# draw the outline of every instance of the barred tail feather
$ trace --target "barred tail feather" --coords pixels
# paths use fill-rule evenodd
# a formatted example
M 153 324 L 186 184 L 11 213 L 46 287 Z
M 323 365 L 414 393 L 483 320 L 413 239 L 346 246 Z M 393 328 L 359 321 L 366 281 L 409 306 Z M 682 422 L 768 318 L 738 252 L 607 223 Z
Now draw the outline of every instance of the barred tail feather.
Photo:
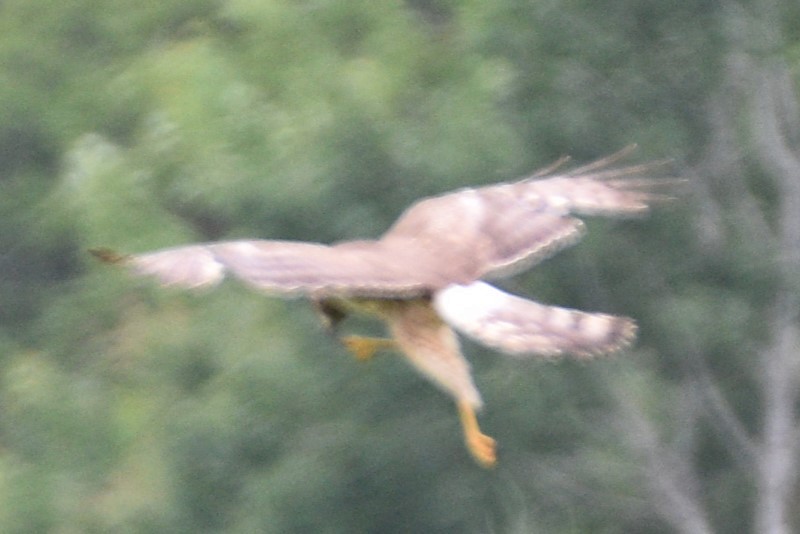
M 565 308 L 544 305 L 508 294 L 483 282 L 476 282 L 468 285 L 452 285 L 437 293 L 434 298 L 434 305 L 438 313 L 454 328 L 484 344 L 513 355 L 537 355 L 546 356 L 571 355 L 581 358 L 614 352 L 630 344 L 635 337 L 636 327 L 634 321 L 628 318 L 598 313 L 588 313 Z

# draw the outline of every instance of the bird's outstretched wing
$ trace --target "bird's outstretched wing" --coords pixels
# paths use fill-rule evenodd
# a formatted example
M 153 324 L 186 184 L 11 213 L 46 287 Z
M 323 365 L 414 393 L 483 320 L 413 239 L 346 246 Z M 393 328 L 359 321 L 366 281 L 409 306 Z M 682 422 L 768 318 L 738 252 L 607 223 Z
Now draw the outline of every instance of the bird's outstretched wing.
M 613 352 L 629 344 L 635 336 L 636 327 L 633 320 L 625 317 L 596 313 L 590 313 L 564 308 L 544 305 L 511 295 L 483 282 L 477 282 L 467 285 L 452 285 L 436 293 L 433 301 L 434 307 L 443 320 L 456 329 L 484 344 L 513 355 L 538 355 L 545 356 L 572 355 L 578 357 L 588 357 Z
M 119 256 L 107 251 L 96 251 L 101 258 L 128 264 L 138 274 L 154 276 L 165 285 L 200 287 L 217 284 L 228 272 L 260 290 L 286 295 L 343 296 L 389 298 L 406 298 L 427 295 L 453 284 L 468 284 L 480 279 L 508 275 L 523 269 L 579 239 L 583 231 L 583 222 L 572 215 L 632 216 L 647 212 L 651 203 L 662 198 L 654 189 L 670 181 L 642 179 L 641 175 L 652 168 L 653 164 L 615 168 L 610 167 L 624 152 L 563 174 L 552 175 L 553 167 L 520 181 L 472 189 L 466 189 L 423 200 L 411 206 L 379 240 L 345 242 L 331 246 L 306 242 L 247 240 L 192 245 L 130 256 Z
M 384 235 L 381 240 L 387 242 L 412 237 L 427 244 L 443 262 L 458 266 L 459 270 L 451 278 L 454 283 L 465 283 L 485 277 L 506 276 L 522 270 L 578 240 L 584 229 L 582 221 L 572 215 L 597 215 L 619 217 L 643 215 L 652 203 L 669 197 L 659 193 L 658 189 L 675 184 L 674 180 L 645 179 L 641 177 L 660 163 L 614 168 L 609 168 L 624 152 L 559 175 L 548 174 L 553 168 L 516 182 L 462 190 L 422 200 L 410 207 Z
M 91 252 L 106 262 L 123 264 L 131 269 L 135 275 L 153 277 L 163 285 L 187 288 L 201 288 L 217 285 L 228 273 L 260 290 L 282 296 L 309 295 L 322 298 L 332 296 L 390 298 L 408 298 L 429 294 L 431 286 L 443 284 L 434 269 L 427 268 L 425 259 L 416 258 L 410 247 L 390 249 L 373 241 L 354 241 L 331 246 L 313 243 L 273 240 L 242 240 L 237 241 L 197 244 L 159 250 L 137 255 L 120 255 L 106 249 L 96 249 Z

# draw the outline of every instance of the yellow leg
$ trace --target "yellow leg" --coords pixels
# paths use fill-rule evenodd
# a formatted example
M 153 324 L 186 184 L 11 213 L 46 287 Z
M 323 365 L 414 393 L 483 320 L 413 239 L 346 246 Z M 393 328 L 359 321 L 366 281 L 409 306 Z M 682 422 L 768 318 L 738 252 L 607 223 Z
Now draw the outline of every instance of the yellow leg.
M 344 345 L 355 357 L 358 361 L 366 361 L 373 357 L 375 352 L 382 349 L 391 349 L 396 347 L 395 342 L 390 339 L 368 337 L 353 335 L 341 337 L 341 341 Z
M 496 463 L 496 443 L 494 439 L 482 433 L 480 430 L 474 408 L 469 403 L 462 401 L 458 401 L 458 408 L 467 448 L 478 463 L 485 467 L 493 467 Z

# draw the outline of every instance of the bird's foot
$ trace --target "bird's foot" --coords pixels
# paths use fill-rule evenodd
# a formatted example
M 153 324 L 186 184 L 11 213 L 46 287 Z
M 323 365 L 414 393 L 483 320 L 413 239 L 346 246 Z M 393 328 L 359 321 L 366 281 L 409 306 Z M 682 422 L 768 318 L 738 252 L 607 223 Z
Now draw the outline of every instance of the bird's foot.
M 324 328 L 328 334 L 335 335 L 338 324 L 347 317 L 347 313 L 330 301 L 316 299 L 312 299 L 312 303 L 315 311 L 321 322 Z
M 466 436 L 466 445 L 473 457 L 482 467 L 489 468 L 494 467 L 497 461 L 496 452 L 496 441 L 491 437 L 480 432 Z
M 357 360 L 362 361 L 366 361 L 372 358 L 377 351 L 383 349 L 390 349 L 395 347 L 395 342 L 391 339 L 368 337 L 354 335 L 341 337 L 341 341 L 346 348 L 354 355 Z
M 493 467 L 496 463 L 497 459 L 496 454 L 496 441 L 488 435 L 483 434 L 480 430 L 474 408 L 468 403 L 461 401 L 458 405 L 460 417 L 464 433 L 466 446 L 473 457 L 481 466 L 488 468 Z
M 101 261 L 105 263 L 117 264 L 118 263 L 123 263 L 128 257 L 124 255 L 118 253 L 110 249 L 106 248 L 94 248 L 87 251 Z

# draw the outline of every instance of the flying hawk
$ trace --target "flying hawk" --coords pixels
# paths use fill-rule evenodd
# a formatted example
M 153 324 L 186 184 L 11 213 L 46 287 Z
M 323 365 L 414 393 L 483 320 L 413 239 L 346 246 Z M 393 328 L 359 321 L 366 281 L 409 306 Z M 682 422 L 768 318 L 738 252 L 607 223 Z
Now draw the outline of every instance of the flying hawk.
M 91 251 L 103 261 L 124 264 L 136 274 L 156 278 L 162 285 L 197 288 L 215 285 L 229 273 L 260 291 L 284 297 L 308 296 L 331 328 L 353 311 L 381 318 L 388 327 L 390 338 L 342 337 L 343 344 L 360 359 L 370 358 L 377 349 L 392 348 L 404 354 L 413 366 L 456 400 L 467 449 L 480 464 L 491 467 L 496 461 L 496 441 L 481 432 L 475 413 L 483 405 L 454 329 L 488 346 L 513 355 L 571 355 L 581 359 L 613 352 L 632 342 L 637 326 L 630 318 L 545 305 L 508 294 L 483 281 L 516 274 L 578 240 L 584 231 L 583 222 L 572 215 L 633 216 L 647 212 L 651 203 L 663 197 L 653 189 L 664 181 L 641 178 L 653 164 L 615 168 L 611 167 L 627 150 L 563 174 L 554 173 L 566 158 L 526 179 L 477 188 L 468 188 L 419 201 L 408 208 L 385 234 L 377 240 L 346 241 L 331 245 L 277 240 L 242 240 L 188 245 L 135 255 L 120 255 L 103 248 Z

